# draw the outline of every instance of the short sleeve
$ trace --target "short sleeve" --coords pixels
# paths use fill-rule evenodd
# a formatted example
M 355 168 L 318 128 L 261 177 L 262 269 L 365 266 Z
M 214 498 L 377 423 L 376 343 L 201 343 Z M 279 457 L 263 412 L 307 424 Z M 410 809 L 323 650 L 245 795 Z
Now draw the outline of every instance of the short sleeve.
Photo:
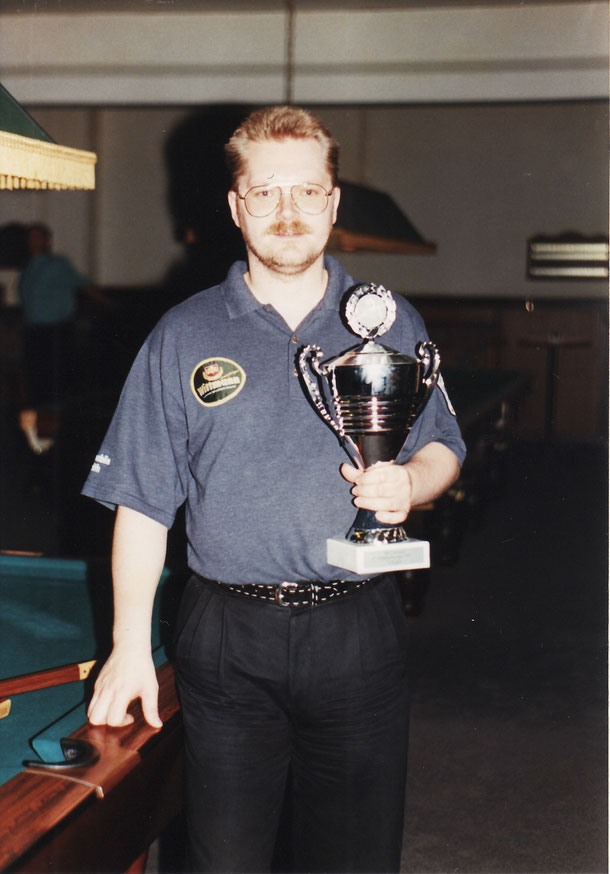
M 93 464 L 82 493 L 112 508 L 122 505 L 143 513 L 168 528 L 173 524 L 175 513 L 186 497 L 187 443 L 187 427 L 179 384 L 176 379 L 175 353 L 170 342 L 164 342 L 163 331 L 156 329 L 140 351 L 130 372 L 108 431 Z

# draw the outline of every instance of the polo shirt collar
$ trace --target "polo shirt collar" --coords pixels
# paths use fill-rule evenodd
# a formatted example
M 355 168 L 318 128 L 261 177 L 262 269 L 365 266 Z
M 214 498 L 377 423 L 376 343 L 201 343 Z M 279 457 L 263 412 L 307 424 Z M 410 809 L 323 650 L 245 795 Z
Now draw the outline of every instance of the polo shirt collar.
M 324 264 L 327 270 L 329 279 L 326 291 L 324 296 L 320 303 L 320 307 L 324 309 L 338 310 L 340 303 L 347 289 L 356 284 L 354 280 L 345 270 L 338 260 L 329 255 L 325 255 Z
M 229 318 L 237 318 L 262 308 L 263 306 L 254 296 L 243 278 L 248 269 L 246 261 L 237 261 L 231 267 L 226 278 L 221 285 L 221 290 Z M 324 265 L 328 273 L 328 285 L 324 296 L 318 306 L 324 309 L 337 310 L 342 297 L 348 287 L 354 284 L 353 280 L 345 271 L 340 263 L 331 256 L 325 255 L 324 260 Z

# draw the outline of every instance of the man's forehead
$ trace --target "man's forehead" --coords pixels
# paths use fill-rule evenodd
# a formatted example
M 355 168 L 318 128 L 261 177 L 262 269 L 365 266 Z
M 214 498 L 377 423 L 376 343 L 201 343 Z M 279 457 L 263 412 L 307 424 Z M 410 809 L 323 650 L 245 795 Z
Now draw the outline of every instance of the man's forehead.
M 256 178 L 256 184 L 270 183 L 274 179 L 319 181 L 310 177 L 313 173 L 321 179 L 328 177 L 324 147 L 314 138 L 291 139 L 256 142 L 248 142 L 244 152 L 244 167 L 243 178 L 250 180 Z

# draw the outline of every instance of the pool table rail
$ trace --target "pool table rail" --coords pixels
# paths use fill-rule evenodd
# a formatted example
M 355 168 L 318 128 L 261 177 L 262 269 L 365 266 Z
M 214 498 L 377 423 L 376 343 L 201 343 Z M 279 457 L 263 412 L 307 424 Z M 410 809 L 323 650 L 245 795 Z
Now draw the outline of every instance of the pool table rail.
M 100 751 L 100 758 L 94 765 L 55 772 L 46 772 L 37 766 L 22 771 L 0 788 L 0 871 L 14 871 L 113 872 L 124 871 L 143 853 L 154 839 L 175 817 L 181 809 L 182 728 L 172 665 L 167 661 L 158 668 L 160 714 L 164 724 L 161 729 L 152 728 L 144 720 L 139 702 L 132 703 L 133 724 L 120 728 L 85 724 L 70 735 L 90 742 Z

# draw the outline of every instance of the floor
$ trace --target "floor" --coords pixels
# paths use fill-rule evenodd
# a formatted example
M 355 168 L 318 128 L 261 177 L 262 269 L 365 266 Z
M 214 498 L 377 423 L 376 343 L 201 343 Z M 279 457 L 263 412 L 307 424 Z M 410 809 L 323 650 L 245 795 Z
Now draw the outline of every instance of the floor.
M 505 497 L 489 506 L 480 526 L 467 532 L 457 566 L 435 568 L 423 613 L 413 621 L 413 702 L 403 872 L 486 872 L 607 872 L 607 483 L 605 450 L 582 446 L 517 446 L 511 454 Z

